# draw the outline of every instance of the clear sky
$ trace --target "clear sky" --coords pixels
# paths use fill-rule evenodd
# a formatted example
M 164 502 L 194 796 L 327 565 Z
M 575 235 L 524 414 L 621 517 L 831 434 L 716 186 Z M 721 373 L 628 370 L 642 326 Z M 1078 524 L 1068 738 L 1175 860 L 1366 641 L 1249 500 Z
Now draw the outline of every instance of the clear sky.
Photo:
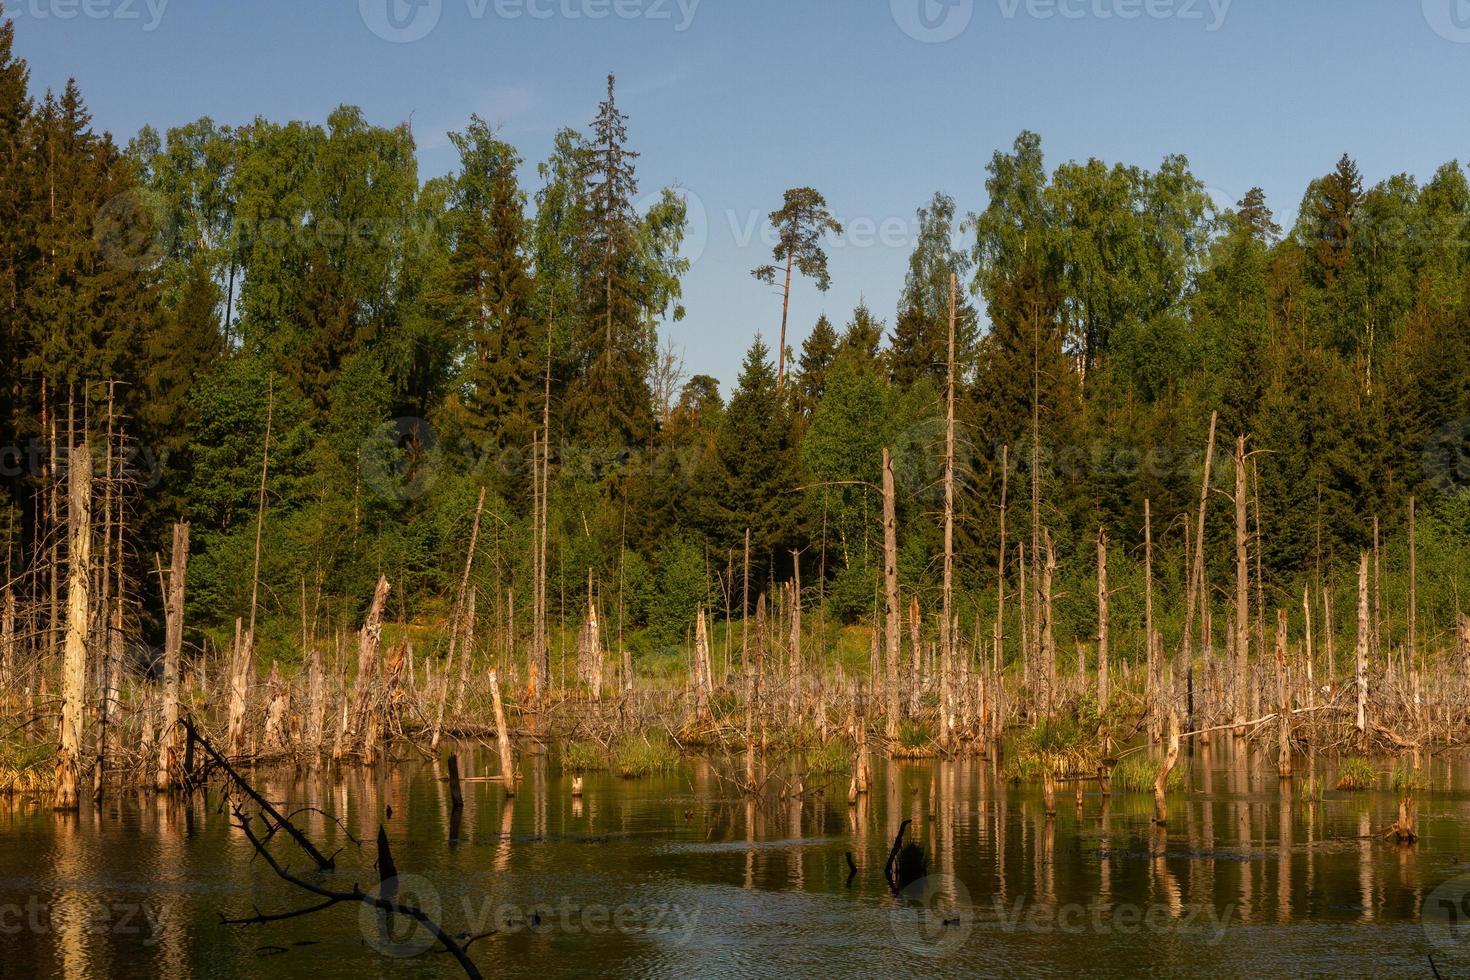
M 99 124 L 125 142 L 144 123 L 164 128 L 206 115 L 227 124 L 255 117 L 321 119 L 338 103 L 355 103 L 381 125 L 412 118 L 424 178 L 451 170 L 455 158 L 443 134 L 476 113 L 501 126 L 526 158 L 528 188 L 557 128 L 591 121 L 608 72 L 616 72 L 645 191 L 676 183 L 691 195 L 695 264 L 684 284 L 688 318 L 670 330 L 690 369 L 731 381 L 753 333 L 779 330 L 780 299 L 748 273 L 770 255 L 760 227 L 787 187 L 807 184 L 821 189 L 850 234 L 830 247 L 833 288 L 825 296 L 803 282 L 794 290 L 791 343 L 796 347 L 823 310 L 841 325 L 861 297 L 891 324 L 912 241 L 913 212 L 940 189 L 956 197 L 961 214 L 984 207 L 984 164 L 1024 128 L 1041 133 L 1049 164 L 1091 156 L 1153 167 L 1167 153 L 1183 153 L 1219 203 L 1228 205 L 1259 184 L 1284 225 L 1290 223 L 1307 183 L 1350 151 L 1370 183 L 1401 171 L 1425 178 L 1447 160 L 1470 158 L 1470 0 L 479 0 L 4 0 L 38 90 L 76 76 Z

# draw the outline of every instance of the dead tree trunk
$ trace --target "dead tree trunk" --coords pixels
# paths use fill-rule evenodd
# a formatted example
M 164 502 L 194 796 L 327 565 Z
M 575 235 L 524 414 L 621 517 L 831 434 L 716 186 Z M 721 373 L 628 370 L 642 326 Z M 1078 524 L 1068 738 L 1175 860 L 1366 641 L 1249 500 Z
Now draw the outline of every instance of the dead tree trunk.
M 290 720 L 290 702 L 289 689 L 280 676 L 278 665 L 273 661 L 267 685 L 268 696 L 264 730 L 263 745 L 267 755 L 277 755 L 287 751 L 291 743 Z
M 79 804 L 79 785 L 87 677 L 87 644 L 90 608 L 91 500 L 92 458 L 88 446 L 84 443 L 71 448 L 69 460 L 68 543 L 68 596 L 62 685 L 63 689 L 61 725 L 55 777 L 55 805 L 57 809 L 75 809 Z
M 504 710 L 497 670 L 492 669 L 489 673 L 489 684 L 491 692 L 501 775 L 504 781 L 507 796 L 514 796 L 516 789 L 516 772 L 509 733 Z
M 1235 513 L 1236 559 L 1235 634 L 1234 652 L 1236 663 L 1236 681 L 1234 687 L 1234 722 L 1236 736 L 1244 736 L 1247 713 L 1249 646 L 1249 570 L 1247 540 L 1247 510 L 1245 452 L 1246 438 L 1240 434 L 1235 455 Z
M 163 585 L 165 613 L 165 638 L 163 672 L 164 692 L 158 763 L 155 778 L 155 789 L 162 793 L 177 784 L 182 758 L 179 747 L 181 734 L 178 729 L 180 675 L 184 617 L 185 584 L 189 549 L 189 524 L 181 522 L 174 524 L 170 570 Z
M 0 692 L 8 693 L 14 682 L 16 667 L 15 647 L 16 643 L 16 601 L 13 588 L 6 587 L 3 594 L 3 612 L 0 612 Z
M 953 736 L 954 706 L 954 686 L 958 651 L 954 648 L 953 603 L 955 433 L 957 277 L 953 272 L 950 278 L 946 398 L 946 439 L 944 481 L 944 537 L 941 647 L 942 651 L 941 714 L 941 743 L 947 747 Z M 890 601 L 893 614 L 897 615 L 896 567 L 890 590 Z M 890 627 L 890 643 L 896 649 L 897 625 Z M 891 490 L 892 479 L 890 462 L 887 480 Z M 897 703 L 890 693 L 890 707 Z M 890 730 L 895 726 L 890 720 Z
M 386 576 L 380 576 L 363 626 L 359 633 L 358 670 L 354 688 L 353 718 L 350 729 L 352 735 L 351 744 L 353 748 L 364 747 L 369 734 L 368 722 L 375 697 L 379 645 L 381 640 L 383 617 L 390 586 Z
M 1196 608 L 1206 601 L 1204 552 L 1206 515 L 1215 449 L 1218 415 L 1218 411 L 1212 413 L 1202 479 L 1198 520 L 1186 597 L 1186 617 L 1183 640 L 1183 649 L 1187 660 L 1192 661 L 1192 632 Z
M 992 658 L 992 667 L 997 683 L 1001 683 L 1004 660 L 1003 649 L 1004 633 L 1005 579 L 1005 564 L 1007 545 L 1006 532 L 1008 482 L 1008 445 L 1002 448 L 1002 482 L 999 515 L 999 546 L 997 558 L 997 607 L 994 628 Z
M 1368 696 L 1367 673 L 1368 651 L 1372 633 L 1369 608 L 1369 556 L 1364 552 L 1360 561 L 1358 588 L 1358 629 L 1355 672 L 1356 682 L 1356 726 L 1359 751 L 1365 750 L 1367 742 L 1367 700 Z
M 909 698 L 911 715 L 917 716 L 920 711 L 922 683 L 922 621 L 918 595 L 914 593 L 911 597 L 909 612 L 909 630 L 911 654 L 910 661 L 910 681 Z
M 1099 714 L 1106 714 L 1109 702 L 1109 603 L 1107 557 L 1107 535 L 1105 529 L 1100 528 L 1098 536 L 1098 592 L 1097 695 Z
M 1161 826 L 1167 824 L 1166 790 L 1169 777 L 1178 759 L 1181 737 L 1179 720 L 1177 712 L 1171 708 L 1168 720 L 1168 745 L 1164 761 L 1157 775 L 1154 786 L 1155 810 L 1155 823 Z
M 891 740 L 898 739 L 901 710 L 899 680 L 899 666 L 901 635 L 901 612 L 897 563 L 896 510 L 896 490 L 891 452 L 885 447 L 882 452 L 884 545 L 886 693 L 886 735 Z M 942 667 L 941 702 L 945 703 L 948 684 L 948 670 Z M 947 742 L 948 719 L 941 718 L 941 738 Z M 945 638 L 942 642 L 943 660 L 948 661 L 948 642 Z M 946 596 L 946 614 L 948 611 L 948 601 Z
M 789 722 L 794 730 L 800 722 L 802 706 L 801 687 L 802 676 L 801 667 L 802 612 L 800 566 L 800 557 L 798 552 L 792 551 L 794 578 L 790 587 L 789 639 L 788 654 L 790 695 Z
M 248 710 L 248 696 L 253 653 L 253 632 L 243 629 L 241 621 L 237 619 L 236 634 L 229 671 L 230 691 L 230 701 L 228 721 L 227 753 L 231 758 L 246 754 L 245 733 Z
M 325 706 L 324 669 L 321 650 L 316 644 L 312 644 L 308 654 L 307 667 L 307 703 L 305 737 L 309 763 L 314 766 L 322 745 Z
M 709 720 L 712 694 L 710 672 L 711 668 L 705 610 L 701 607 L 698 612 L 695 627 L 695 662 L 694 666 L 695 696 L 695 722 L 700 723 Z
M 1153 610 L 1153 551 L 1151 501 L 1146 498 L 1144 502 L 1145 554 L 1145 633 L 1146 655 L 1146 707 L 1150 741 L 1157 741 L 1161 736 L 1161 717 L 1157 683 L 1160 666 L 1156 659 L 1158 652 Z
M 1281 778 L 1286 779 L 1292 777 L 1291 737 L 1292 699 L 1289 691 L 1287 663 L 1287 613 L 1281 608 L 1278 612 L 1275 648 L 1276 662 L 1278 718 L 1278 773 Z
M 1054 544 L 1048 527 L 1044 533 L 1045 555 L 1040 585 L 1041 606 L 1038 612 L 1038 619 L 1041 625 L 1041 647 L 1044 654 L 1046 698 L 1046 714 L 1049 719 L 1056 709 L 1057 669 L 1053 596 L 1053 583 L 1057 566 Z

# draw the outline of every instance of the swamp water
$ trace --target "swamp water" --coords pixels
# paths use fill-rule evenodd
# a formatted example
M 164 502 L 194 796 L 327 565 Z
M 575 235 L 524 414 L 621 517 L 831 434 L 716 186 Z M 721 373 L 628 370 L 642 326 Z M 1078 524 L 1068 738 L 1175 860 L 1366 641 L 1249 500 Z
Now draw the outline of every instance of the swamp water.
M 1152 796 L 1118 790 L 1106 800 L 1088 783 L 1079 808 L 1070 785 L 1058 788 L 1056 817 L 1047 819 L 1039 787 L 1010 785 L 984 760 L 874 763 L 873 793 L 858 809 L 846 805 L 847 776 L 807 776 L 808 800 L 747 801 L 718 774 L 742 768 L 690 759 L 675 773 L 637 781 L 589 774 L 582 799 L 572 797 L 572 779 L 545 756 L 525 755 L 519 795 L 508 801 L 499 783 L 466 781 L 457 843 L 443 769 L 415 756 L 377 771 L 255 772 L 252 780 L 282 811 L 306 808 L 295 820 L 342 869 L 317 880 L 339 889 L 376 882 L 374 839 L 383 813 L 405 899 L 436 915 L 449 932 L 479 935 L 470 951 L 486 976 L 764 977 L 831 976 L 1431 976 L 1430 956 L 1444 977 L 1470 976 L 1470 756 L 1455 753 L 1425 761 L 1431 787 L 1419 795 L 1419 844 L 1405 849 L 1375 838 L 1396 819 L 1398 802 L 1381 777 L 1379 791 L 1339 794 L 1331 760 L 1314 762 L 1327 791 L 1321 803 L 1280 792 L 1272 760 L 1225 737 L 1180 758 L 1186 786 L 1170 793 L 1168 829 L 1152 827 Z M 223 926 L 219 919 L 305 908 L 318 900 L 278 880 L 220 808 L 215 790 L 207 803 L 167 803 L 147 794 L 114 795 L 101 807 L 61 816 L 33 803 L 0 805 L 0 977 L 378 977 L 459 975 L 453 960 L 400 920 L 387 928 L 372 912 L 348 903 L 295 920 L 253 926 Z M 930 876 L 902 899 L 890 896 L 882 876 L 885 858 L 903 819 L 928 852 Z M 472 744 L 459 749 L 465 775 L 494 771 L 491 752 Z M 293 871 L 306 872 L 305 858 L 282 837 L 271 848 Z

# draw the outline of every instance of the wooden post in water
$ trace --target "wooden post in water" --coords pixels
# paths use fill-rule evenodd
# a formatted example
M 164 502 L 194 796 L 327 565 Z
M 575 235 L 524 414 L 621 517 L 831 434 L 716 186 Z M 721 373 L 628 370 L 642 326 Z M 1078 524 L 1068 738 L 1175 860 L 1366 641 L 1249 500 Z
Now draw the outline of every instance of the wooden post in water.
M 491 668 L 488 678 L 491 694 L 501 775 L 503 779 L 507 796 L 514 796 L 516 791 L 517 774 L 515 766 L 497 670 Z
M 55 776 L 55 805 L 57 809 L 76 809 L 79 804 L 79 769 L 81 759 L 88 670 L 87 647 L 90 611 L 91 553 L 91 503 L 92 457 L 86 442 L 70 449 L 69 462 L 68 533 L 68 594 L 63 666 L 61 724 Z
M 1168 746 L 1164 761 L 1157 775 L 1154 786 L 1155 808 L 1155 823 L 1161 826 L 1167 823 L 1166 791 L 1168 779 L 1178 759 L 1181 736 L 1177 711 L 1171 708 L 1168 721 Z

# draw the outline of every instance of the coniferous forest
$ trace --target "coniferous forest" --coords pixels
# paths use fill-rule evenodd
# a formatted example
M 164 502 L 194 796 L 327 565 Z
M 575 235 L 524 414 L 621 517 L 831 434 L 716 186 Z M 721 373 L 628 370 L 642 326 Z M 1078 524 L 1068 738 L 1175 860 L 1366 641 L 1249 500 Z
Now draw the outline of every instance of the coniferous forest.
M 1260 4 L 1223 30 L 1230 0 L 892 0 L 887 4 L 726 4 L 692 27 L 699 0 L 429 1 L 191 6 L 162 25 L 165 2 L 1 0 L 0 4 L 0 976 L 640 976 L 1450 976 L 1470 974 L 1470 796 L 1470 170 L 1441 154 L 1456 130 L 1420 88 L 1465 72 L 1470 29 L 1445 0 L 1412 5 Z M 735 238 L 710 249 L 711 210 L 694 190 L 654 178 L 690 167 Z M 1208 167 L 1235 174 L 1245 194 L 1214 191 Z
M 373 670 L 377 629 L 397 647 L 435 735 L 492 664 L 514 712 L 548 699 L 682 690 L 692 673 L 697 697 L 760 697 L 748 651 L 844 690 L 910 691 L 912 714 L 963 689 L 965 725 L 1002 714 L 1012 724 L 1075 695 L 1107 702 L 1087 677 L 1107 667 L 1158 705 L 1211 689 L 1245 715 L 1247 671 L 1273 705 L 1277 609 L 1303 692 L 1352 684 L 1354 646 L 1366 641 L 1367 671 L 1418 693 L 1432 662 L 1463 663 L 1470 566 L 1470 181 L 1457 160 L 1427 177 L 1362 174 L 1349 152 L 1304 188 L 1295 213 L 1272 214 L 1259 190 L 1218 209 L 1186 159 L 1056 161 L 1030 131 L 975 168 L 974 183 L 915 202 L 918 229 L 899 304 L 788 324 L 774 303 L 749 310 L 750 348 L 725 379 L 687 375 L 666 328 L 680 319 L 687 204 L 676 187 L 653 196 L 640 180 L 637 132 L 610 77 L 532 170 L 491 125 L 472 116 L 451 137 L 460 165 L 442 178 L 419 174 L 413 130 L 342 105 L 322 124 L 262 117 L 116 135 L 97 130 L 80 90 L 36 91 L 8 23 L 0 33 L 0 357 L 3 361 L 4 684 L 40 704 L 32 736 L 49 743 L 64 702 L 86 704 L 73 753 L 109 722 L 159 738 L 165 688 L 231 691 L 230 746 L 262 748 L 251 728 L 285 690 L 319 740 L 353 740 L 346 695 L 353 670 Z M 830 285 L 824 242 L 842 230 L 820 188 L 771 188 L 769 265 L 727 272 L 768 282 L 778 295 Z M 344 716 L 320 716 L 340 681 Z M 1422 723 L 1465 731 L 1449 714 Z

